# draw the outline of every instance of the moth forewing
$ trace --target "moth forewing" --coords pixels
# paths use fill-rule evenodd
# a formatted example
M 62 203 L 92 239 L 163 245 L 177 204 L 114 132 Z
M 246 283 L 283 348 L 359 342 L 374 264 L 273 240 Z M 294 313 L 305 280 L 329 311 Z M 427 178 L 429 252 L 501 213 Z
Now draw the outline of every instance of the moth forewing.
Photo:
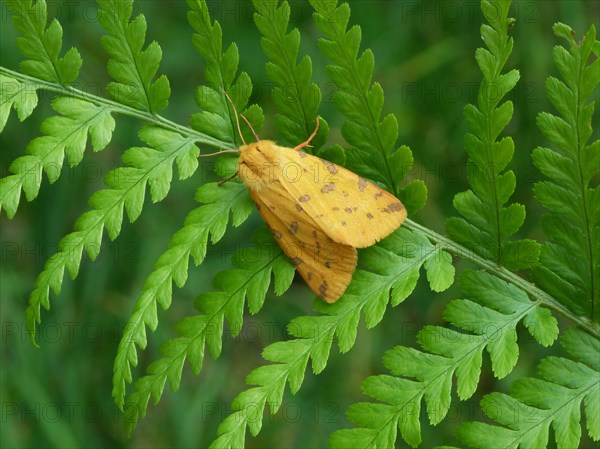
M 281 184 L 276 182 L 259 190 L 248 190 L 260 214 L 271 230 L 275 239 L 284 252 L 311 289 L 320 297 L 328 302 L 335 302 L 343 293 L 350 282 L 357 263 L 357 255 L 354 247 L 335 242 L 324 233 L 310 216 L 305 214 L 299 214 L 294 205 L 287 197 L 285 191 L 281 191 Z

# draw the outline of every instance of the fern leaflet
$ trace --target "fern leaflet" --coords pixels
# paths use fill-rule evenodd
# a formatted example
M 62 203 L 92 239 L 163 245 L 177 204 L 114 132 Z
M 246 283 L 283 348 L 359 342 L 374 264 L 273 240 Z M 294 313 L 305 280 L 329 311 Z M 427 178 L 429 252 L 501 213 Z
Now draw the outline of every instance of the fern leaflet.
M 23 121 L 31 115 L 38 103 L 37 89 L 34 84 L 26 83 L 22 83 L 4 74 L 0 74 L 0 132 L 2 132 L 7 122 L 12 107 L 17 113 L 19 120 Z
M 512 159 L 515 145 L 509 136 L 496 141 L 497 137 L 510 120 L 513 113 L 513 102 L 507 101 L 499 105 L 502 98 L 515 86 L 519 79 L 519 74 L 516 68 L 504 74 L 500 73 L 512 51 L 513 41 L 508 35 L 508 29 L 514 24 L 514 20 L 507 17 L 511 1 L 481 1 L 482 13 L 490 25 L 482 24 L 481 35 L 488 49 L 478 48 L 475 57 L 484 77 L 477 96 L 477 106 L 470 104 L 465 107 L 465 116 L 473 131 L 465 136 L 465 147 L 469 156 L 468 171 L 471 190 L 457 194 L 454 200 L 454 206 L 463 217 L 452 217 L 447 220 L 447 231 L 453 239 L 483 257 L 514 270 L 532 267 L 538 260 L 540 249 L 538 244 L 531 240 L 509 240 L 521 227 L 525 218 L 525 207 L 517 203 L 504 206 L 516 188 L 516 178 L 512 170 L 503 171 Z
M 260 107 L 253 105 L 244 110 L 252 91 L 252 83 L 246 72 L 241 72 L 235 81 L 239 60 L 239 51 L 234 42 L 222 53 L 222 31 L 218 21 L 211 22 L 205 0 L 188 0 L 189 7 L 188 18 L 190 24 L 196 32 L 193 36 L 193 43 L 196 49 L 206 59 L 206 67 L 204 72 L 205 84 L 197 88 L 196 95 L 196 103 L 204 110 L 191 116 L 191 125 L 194 129 L 225 141 L 237 143 L 238 148 L 242 143 L 238 135 L 235 115 L 223 92 L 230 91 L 232 99 L 237 109 L 252 123 L 254 128 L 259 131 L 264 121 L 264 117 Z M 249 130 L 244 128 L 244 138 L 248 141 L 252 141 L 253 137 Z
M 107 89 L 110 95 L 118 102 L 140 110 L 148 111 L 154 114 L 167 107 L 170 94 L 169 82 L 165 75 L 161 75 L 157 80 L 152 81 L 158 70 L 162 52 L 157 42 L 153 42 L 143 49 L 146 32 L 146 21 L 143 15 L 139 14 L 130 22 L 133 9 L 133 0 L 98 0 L 99 7 L 98 18 L 102 26 L 109 33 L 102 38 L 103 47 L 111 57 L 108 64 L 108 73 L 117 81 L 108 83 Z
M 455 376 L 457 392 L 460 399 L 465 401 L 475 393 L 480 376 L 483 350 L 488 349 L 495 377 L 503 378 L 514 368 L 519 354 L 516 327 L 521 320 L 529 332 L 541 345 L 550 346 L 558 335 L 557 323 L 548 310 L 531 301 L 525 292 L 485 272 L 467 271 L 460 276 L 460 285 L 469 298 L 452 301 L 446 308 L 444 314 L 445 319 L 460 330 L 454 330 L 437 326 L 427 326 L 418 333 L 418 342 L 425 352 L 406 347 L 398 347 L 387 352 L 384 358 L 384 364 L 396 377 L 385 375 L 368 377 L 363 384 L 363 392 L 382 403 L 359 403 L 351 406 L 347 413 L 348 418 L 357 424 L 359 428 L 337 431 L 331 437 L 330 442 L 333 448 L 354 447 L 394 447 L 399 429 L 403 439 L 414 448 L 421 443 L 420 420 L 421 400 L 425 400 L 429 420 L 432 425 L 438 424 L 445 418 L 450 406 L 453 375 Z
M 238 226 L 245 221 L 252 210 L 253 206 L 243 185 L 236 183 L 228 183 L 220 187 L 214 183 L 209 183 L 198 189 L 196 200 L 204 204 L 188 214 L 184 226 L 172 238 L 168 250 L 160 256 L 153 271 L 146 280 L 120 342 L 114 364 L 113 387 L 113 397 L 117 405 L 122 409 L 125 401 L 125 382 L 131 382 L 131 365 L 137 366 L 137 353 L 134 345 L 144 349 L 147 343 L 145 325 L 154 331 L 158 325 L 157 310 L 157 302 L 165 310 L 170 306 L 172 295 L 172 282 L 181 288 L 187 280 L 188 270 L 188 262 L 190 255 L 197 266 L 205 259 L 208 239 L 215 245 L 225 233 L 231 211 L 233 226 Z
M 82 161 L 87 142 L 87 136 L 90 135 L 94 151 L 99 151 L 105 148 L 110 141 L 115 125 L 110 108 L 105 106 L 96 106 L 89 102 L 64 96 L 59 96 L 52 101 L 52 108 L 61 115 L 47 118 L 42 122 L 41 129 L 45 135 L 34 139 L 27 146 L 28 155 L 19 157 L 12 162 L 9 169 L 12 174 L 0 180 L 0 208 L 4 208 L 9 218 L 13 217 L 17 210 L 22 189 L 28 201 L 33 201 L 37 196 L 41 187 L 42 173 L 46 174 L 50 183 L 54 183 L 60 176 L 66 154 L 70 167 L 76 166 Z
M 221 353 L 224 318 L 229 322 L 232 336 L 236 336 L 242 329 L 243 312 L 246 299 L 251 313 L 255 313 L 262 307 L 273 273 L 275 281 L 275 293 L 279 295 L 288 290 L 294 275 L 294 268 L 281 251 L 266 229 L 259 228 L 253 238 L 254 247 L 240 249 L 233 258 L 235 268 L 218 274 L 213 282 L 219 291 L 201 294 L 195 305 L 201 314 L 186 318 L 176 325 L 176 330 L 180 337 L 165 342 L 159 350 L 162 358 L 150 364 L 147 375 L 135 381 L 135 391 L 128 398 L 125 414 L 127 426 L 130 431 L 145 414 L 149 398 L 152 397 L 155 403 L 159 401 L 167 379 L 174 392 L 179 388 L 184 361 L 188 359 L 195 374 L 201 371 L 206 345 L 214 359 Z M 231 190 L 239 192 L 245 186 L 237 184 Z M 248 203 L 248 195 L 244 195 Z
M 595 441 L 600 440 L 600 364 L 598 358 L 600 351 L 600 341 L 579 329 L 574 328 L 561 335 L 560 342 L 573 359 L 558 357 L 547 357 L 540 362 L 538 369 L 541 378 L 521 378 L 512 383 L 510 395 L 494 392 L 482 398 L 481 405 L 488 417 L 500 424 L 499 426 L 479 422 L 463 423 L 458 430 L 458 434 L 463 441 L 473 447 L 482 448 L 504 447 L 508 448 L 527 447 L 548 447 L 549 427 L 553 426 L 556 444 L 560 448 L 574 448 L 579 446 L 581 435 L 581 404 L 584 403 L 588 434 Z
M 22 72 L 28 75 L 66 86 L 77 79 L 82 63 L 81 55 L 74 47 L 68 50 L 63 57 L 59 57 L 62 46 L 62 28 L 59 22 L 54 18 L 47 27 L 47 8 L 45 0 L 38 0 L 34 3 L 30 0 L 4 0 L 7 5 L 13 13 L 13 23 L 15 28 L 22 36 L 17 39 L 17 46 L 19 50 L 25 57 L 30 58 L 20 63 L 20 68 Z
M 281 404 L 286 382 L 294 395 L 301 387 L 309 359 L 315 374 L 320 373 L 326 366 L 334 336 L 341 352 L 348 352 L 354 344 L 360 317 L 362 311 L 367 328 L 372 328 L 380 322 L 390 299 L 393 307 L 399 304 L 413 291 L 419 278 L 421 266 L 425 266 L 429 278 L 436 277 L 436 288 L 442 290 L 452 285 L 454 269 L 449 258 L 444 257 L 442 252 L 419 234 L 401 228 L 377 245 L 360 251 L 361 269 L 357 269 L 344 297 L 334 304 L 328 305 L 319 300 L 314 301 L 314 309 L 324 314 L 319 316 L 304 316 L 296 318 L 289 323 L 288 331 L 295 339 L 270 344 L 263 352 L 263 357 L 271 363 L 253 370 L 247 378 L 247 383 L 255 386 L 241 393 L 233 402 L 231 407 L 235 411 L 222 422 L 218 430 L 218 437 L 210 447 L 217 448 L 243 447 L 246 425 L 253 435 L 257 435 L 261 428 L 265 404 L 269 406 L 271 413 L 276 413 Z
M 187 277 L 188 259 L 191 254 L 197 266 L 204 260 L 209 232 L 213 243 L 221 240 L 228 222 L 229 210 L 233 212 L 233 225 L 238 226 L 247 218 L 251 210 L 251 204 L 243 186 L 235 185 L 220 188 L 210 183 L 197 192 L 197 200 L 207 204 L 190 213 L 183 228 L 173 237 L 169 249 L 158 259 L 154 271 L 147 279 L 119 345 L 113 369 L 113 399 L 122 410 L 125 402 L 126 384 L 132 382 L 131 365 L 137 365 L 136 345 L 144 349 L 146 345 L 146 325 L 153 331 L 157 326 L 157 302 L 166 310 L 170 305 L 172 294 L 172 282 L 181 287 L 185 284 Z M 189 20 L 196 33 L 193 38 L 196 48 L 206 59 L 207 65 L 205 71 L 206 80 L 213 86 L 199 86 L 196 97 L 199 106 L 206 109 L 192 116 L 192 126 L 196 129 L 221 139 L 228 139 L 233 143 L 237 139 L 235 118 L 227 114 L 229 106 L 223 93 L 229 88 L 233 89 L 233 98 L 240 110 L 245 107 L 252 87 L 248 76 L 243 72 L 234 83 L 239 56 L 234 43 L 222 54 L 222 33 L 218 23 L 211 24 L 206 3 L 198 0 L 190 0 Z M 263 117 L 260 107 L 252 106 L 245 110 L 245 115 L 258 126 L 262 125 Z M 135 419 L 130 417 L 132 427 L 137 421 L 138 412 L 145 408 L 148 397 L 140 401 L 139 391 L 132 401 L 136 403 Z M 181 161 L 191 164 L 194 171 L 198 163 L 196 159 L 191 159 L 184 153 Z M 228 160 L 220 161 L 220 167 L 226 167 Z M 198 149 L 194 146 L 194 157 L 198 157 Z
M 543 112 L 538 115 L 538 127 L 555 146 L 557 150 L 541 147 L 535 149 L 532 156 L 535 165 L 549 180 L 536 183 L 534 189 L 535 197 L 549 212 L 542 218 L 542 226 L 549 239 L 543 246 L 539 265 L 534 272 L 536 282 L 577 314 L 591 316 L 594 321 L 600 322 L 600 207 L 600 186 L 591 187 L 593 179 L 598 176 L 600 164 L 600 140 L 587 144 L 592 134 L 592 116 L 595 104 L 590 100 L 600 81 L 600 63 L 597 58 L 600 53 L 600 43 L 596 38 L 595 27 L 591 27 L 580 43 L 574 41 L 574 32 L 564 24 L 555 24 L 554 29 L 556 34 L 565 38 L 571 46 L 568 51 L 562 46 L 554 47 L 554 61 L 565 81 L 550 76 L 546 83 L 547 96 L 561 116 Z M 591 53 L 596 53 L 596 61 L 589 63 Z
M 275 117 L 278 131 L 293 146 L 305 140 L 312 133 L 317 112 L 321 102 L 321 92 L 317 85 L 311 82 L 312 72 L 312 61 L 308 55 L 304 55 L 298 64 L 297 61 L 300 43 L 300 34 L 297 28 L 286 34 L 288 28 L 290 16 L 290 5 L 285 1 L 278 6 L 272 2 L 261 0 L 253 0 L 256 11 L 254 21 L 258 29 L 263 36 L 261 40 L 263 50 L 269 60 L 265 67 L 268 76 L 276 85 L 273 91 L 273 98 L 278 111 Z M 329 127 L 326 121 L 321 118 L 318 135 L 312 141 L 313 147 L 319 148 L 328 134 Z
M 172 163 L 177 162 L 180 178 L 189 177 L 197 166 L 198 150 L 193 140 L 157 127 L 148 127 L 140 131 L 140 138 L 152 147 L 133 147 L 126 151 L 122 159 L 131 166 L 118 168 L 109 172 L 105 179 L 108 188 L 95 192 L 88 201 L 93 208 L 79 217 L 74 226 L 75 231 L 62 238 L 58 245 L 59 251 L 49 258 L 36 281 L 35 288 L 29 297 L 29 305 L 26 312 L 26 319 L 29 332 L 34 336 L 36 324 L 40 322 L 40 306 L 49 309 L 49 288 L 56 294 L 60 293 L 65 267 L 73 279 L 77 276 L 84 248 L 92 261 L 99 255 L 104 227 L 112 241 L 119 235 L 123 218 L 123 208 L 127 210 L 128 218 L 133 222 L 140 216 L 144 202 L 146 185 L 150 185 L 151 198 L 155 202 L 161 201 L 167 195 L 172 177 Z
M 0 208 L 5 210 L 9 218 L 13 217 L 17 210 L 22 190 L 28 201 L 33 201 L 39 193 L 43 172 L 52 184 L 60 177 L 65 154 L 71 167 L 81 163 L 89 132 L 95 152 L 102 150 L 110 141 L 115 124 L 109 108 L 82 100 L 69 98 L 65 95 L 54 99 L 51 106 L 60 115 L 46 118 L 40 127 L 44 135 L 31 141 L 26 149 L 28 154 L 15 159 L 9 168 L 11 174 L 0 180 Z M 23 35 L 16 40 L 19 50 L 29 59 L 20 63 L 21 70 L 33 77 L 61 84 L 66 86 L 77 78 L 82 61 L 76 48 L 70 49 L 63 58 L 59 58 L 62 42 L 62 27 L 54 19 L 46 29 L 47 14 L 45 0 L 40 0 L 34 4 L 30 1 L 10 1 L 6 2 L 14 14 L 13 20 L 15 28 Z M 37 104 L 36 85 L 29 82 L 22 83 L 2 74 L 0 129 L 4 127 L 11 105 L 15 107 L 21 121 L 29 116 Z

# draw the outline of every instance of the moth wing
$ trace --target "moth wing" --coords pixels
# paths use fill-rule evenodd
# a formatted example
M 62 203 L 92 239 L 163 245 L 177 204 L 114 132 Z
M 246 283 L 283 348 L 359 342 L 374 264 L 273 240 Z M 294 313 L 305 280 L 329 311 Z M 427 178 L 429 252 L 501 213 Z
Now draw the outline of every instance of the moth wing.
M 322 230 L 334 241 L 342 244 L 360 248 L 367 247 L 386 237 L 400 226 L 406 218 L 406 210 L 401 202 L 393 195 L 345 168 L 300 151 L 277 146 L 278 158 L 281 169 L 281 182 L 297 206 L 313 219 Z
M 297 210 L 280 183 L 274 182 L 257 192 L 249 189 L 250 196 L 255 203 L 260 214 L 271 230 L 278 244 L 314 293 L 329 303 L 335 302 L 344 292 L 350 282 L 357 263 L 356 248 L 333 241 L 308 215 Z

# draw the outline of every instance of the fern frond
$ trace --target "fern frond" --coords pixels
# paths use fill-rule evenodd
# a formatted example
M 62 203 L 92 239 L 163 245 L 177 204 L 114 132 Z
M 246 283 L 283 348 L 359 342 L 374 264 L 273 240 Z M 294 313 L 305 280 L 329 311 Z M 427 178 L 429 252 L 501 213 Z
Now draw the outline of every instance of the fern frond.
M 202 314 L 185 318 L 175 326 L 180 337 L 165 342 L 160 349 L 161 358 L 151 364 L 146 375 L 135 382 L 135 391 L 128 397 L 125 420 L 130 431 L 145 414 L 150 396 L 156 404 L 161 396 L 167 379 L 174 392 L 179 388 L 184 361 L 188 359 L 194 373 L 199 373 L 202 367 L 206 345 L 214 358 L 219 357 L 221 351 L 224 320 L 228 320 L 233 338 L 242 330 L 243 311 L 246 299 L 251 313 L 255 313 L 261 308 L 271 281 L 271 274 L 274 275 L 275 293 L 279 295 L 286 291 L 291 284 L 295 270 L 265 228 L 259 228 L 255 233 L 253 239 L 254 247 L 242 249 L 235 254 L 233 259 L 234 269 L 219 273 L 213 282 L 218 291 L 201 294 L 196 303 L 197 308 Z
M 358 447 L 394 447 L 398 428 L 405 442 L 416 448 L 421 442 L 420 421 L 421 400 L 425 400 L 429 420 L 432 425 L 437 425 L 445 418 L 451 404 L 451 393 L 454 377 L 459 398 L 464 401 L 474 394 L 480 377 L 483 350 L 487 348 L 495 377 L 502 378 L 509 374 L 516 364 L 519 352 L 516 327 L 521 320 L 535 340 L 545 346 L 551 345 L 558 335 L 557 322 L 547 309 L 541 308 L 538 302 L 531 301 L 525 292 L 485 272 L 467 271 L 460 276 L 460 284 L 468 299 L 453 300 L 445 309 L 444 318 L 459 330 L 435 326 L 427 326 L 420 331 L 417 338 L 424 351 L 406 347 L 398 347 L 387 352 L 384 358 L 385 367 L 395 376 L 381 375 L 367 378 L 363 384 L 363 392 L 381 403 L 358 403 L 351 406 L 347 413 L 348 418 L 360 427 L 338 431 L 331 435 L 330 443 L 333 448 Z
M 144 49 L 146 30 L 146 21 L 143 15 L 139 14 L 130 22 L 133 9 L 133 0 L 98 0 L 99 7 L 98 16 L 99 21 L 108 34 L 102 37 L 102 43 L 106 51 L 111 57 L 108 63 L 108 71 L 110 75 L 117 82 L 110 82 L 107 86 L 108 93 L 118 102 L 134 108 L 155 114 L 160 110 L 167 107 L 170 94 L 170 83 L 164 74 L 152 82 L 158 70 L 162 55 L 161 49 L 157 42 L 153 42 Z
M 399 186 L 413 166 L 413 157 L 409 147 L 402 146 L 394 150 L 398 136 L 398 121 L 392 112 L 380 120 L 384 102 L 384 95 L 380 84 L 376 82 L 371 84 L 374 66 L 374 57 L 372 51 L 368 48 L 358 57 L 361 40 L 361 29 L 356 24 L 347 30 L 350 14 L 350 7 L 346 2 L 337 7 L 337 0 L 310 0 L 315 11 L 313 15 L 316 26 L 326 38 L 319 39 L 319 48 L 334 64 L 327 66 L 327 73 L 338 89 L 334 96 L 336 107 L 349 119 L 341 126 L 344 138 L 352 147 L 347 150 L 347 164 L 350 169 L 368 178 L 385 184 L 403 203 L 410 214 L 422 208 L 426 201 L 427 191 L 423 181 L 415 180 L 403 187 Z
M 477 105 L 469 104 L 465 107 L 464 114 L 473 131 L 465 136 L 465 148 L 469 155 L 468 170 L 471 189 L 455 195 L 454 206 L 463 217 L 452 217 L 447 220 L 447 232 L 453 239 L 483 257 L 514 270 L 529 268 L 537 263 L 540 251 L 539 244 L 532 240 L 509 240 L 521 227 L 525 219 L 525 207 L 517 203 L 506 205 L 516 186 L 516 178 L 512 170 L 504 171 L 514 155 L 514 142 L 509 136 L 496 141 L 499 135 L 512 118 L 513 106 L 511 100 L 500 104 L 503 97 L 514 88 L 520 77 L 519 72 L 515 69 L 503 74 L 502 70 L 512 51 L 513 41 L 508 35 L 508 29 L 514 25 L 514 19 L 507 18 L 511 1 L 494 1 L 482 0 L 481 5 L 482 12 L 489 25 L 482 24 L 481 35 L 488 49 L 477 48 L 476 59 L 483 75 L 477 98 Z
M 215 184 L 209 184 L 199 189 L 196 196 L 197 201 L 207 203 L 189 214 L 184 227 L 175 234 L 170 244 L 170 249 L 163 254 L 156 263 L 155 270 L 147 279 L 119 345 L 113 373 L 113 397 L 117 406 L 123 409 L 127 383 L 132 382 L 131 367 L 137 365 L 136 345 L 143 349 L 146 345 L 146 325 L 154 332 L 158 324 L 157 315 L 157 303 L 165 310 L 170 306 L 172 295 L 172 281 L 181 289 L 187 280 L 188 260 L 191 255 L 196 265 L 202 264 L 206 253 L 206 245 L 210 234 L 212 243 L 218 242 L 225 232 L 230 210 L 233 214 L 233 225 L 238 226 L 245 221 L 252 209 L 252 205 L 243 185 L 231 183 L 220 188 Z M 248 74 L 243 73 L 235 80 L 239 57 L 236 45 L 232 43 L 225 53 L 221 53 L 222 35 L 218 22 L 211 23 L 206 3 L 199 0 L 188 0 L 191 10 L 188 14 L 189 21 L 196 32 L 193 38 L 195 47 L 206 59 L 205 78 L 208 85 L 199 86 L 195 100 L 206 109 L 192 116 L 192 126 L 214 137 L 234 142 L 239 139 L 234 115 L 228 115 L 230 106 L 223 92 L 231 88 L 233 100 L 239 110 L 246 106 L 252 87 Z M 259 128 L 263 120 L 261 108 L 252 106 L 243 112 Z M 146 400 L 134 401 L 145 411 Z M 220 167 L 227 164 L 228 160 L 220 161 Z M 194 160 L 192 173 L 198 165 Z
M 58 96 L 52 103 L 52 107 L 60 115 L 47 118 L 41 125 L 43 136 L 32 140 L 27 147 L 27 155 L 15 159 L 9 168 L 11 174 L 0 180 L 0 210 L 4 209 L 8 217 L 12 218 L 17 211 L 22 190 L 28 201 L 34 200 L 38 195 L 42 179 L 42 173 L 46 173 L 51 184 L 60 177 L 65 153 L 71 167 L 81 163 L 89 132 L 95 152 L 102 150 L 110 140 L 115 124 L 108 108 L 65 96 Z M 23 72 L 33 77 L 66 86 L 78 77 L 82 61 L 76 49 L 72 48 L 61 58 L 59 57 L 62 45 L 62 28 L 55 18 L 46 28 L 47 18 L 46 2 L 41 0 L 32 5 L 31 0 L 19 1 L 6 1 L 13 14 L 13 22 L 17 30 L 22 36 L 17 39 L 17 48 L 29 59 L 20 63 L 20 67 Z M 21 121 L 29 116 L 37 104 L 36 84 L 20 82 L 3 74 L 0 79 L 1 84 L 0 129 L 4 128 L 11 106 L 15 107 Z
M 458 427 L 458 435 L 468 445 L 479 448 L 488 448 L 547 447 L 549 438 L 549 429 L 552 424 L 556 445 L 560 448 L 575 448 L 579 446 L 581 435 L 581 406 L 583 402 L 586 417 L 588 434 L 595 441 L 600 440 L 600 365 L 598 357 L 600 350 L 600 341 L 579 329 L 574 328 L 561 335 L 560 342 L 572 359 L 560 357 L 547 357 L 540 362 L 538 369 L 541 378 L 521 378 L 512 383 L 510 395 L 496 392 L 485 396 L 480 404 L 488 417 L 497 422 L 500 426 L 477 422 L 464 423 Z
M 205 84 L 197 88 L 196 95 L 196 102 L 202 111 L 191 116 L 191 126 L 197 130 L 225 141 L 237 143 L 238 148 L 242 143 L 238 134 L 235 115 L 223 92 L 228 91 L 236 107 L 252 124 L 255 130 L 259 132 L 264 120 L 262 109 L 255 104 L 244 110 L 252 92 L 252 83 L 247 73 L 242 71 L 235 80 L 239 59 L 239 52 L 236 43 L 230 44 L 226 51 L 222 53 L 222 29 L 216 20 L 212 23 L 208 12 L 208 8 L 204 0 L 188 0 L 189 7 L 188 20 L 195 32 L 193 36 L 193 43 L 198 52 L 205 58 L 206 64 L 204 73 Z M 253 141 L 254 137 L 249 129 L 243 128 L 243 133 L 245 141 Z
M 25 74 L 65 86 L 76 80 L 79 75 L 79 71 L 82 65 L 82 59 L 76 48 L 71 48 L 60 58 L 63 31 L 59 22 L 54 18 L 47 27 L 47 8 L 45 0 L 38 0 L 34 3 L 30 0 L 4 0 L 13 14 L 13 24 L 15 28 L 22 36 L 17 39 L 17 48 L 28 59 L 20 63 L 20 69 Z
M 561 46 L 554 47 L 554 61 L 563 79 L 549 77 L 546 83 L 547 96 L 561 116 L 543 112 L 538 115 L 538 126 L 543 133 L 555 146 L 556 150 L 540 147 L 535 149 L 532 156 L 534 164 L 549 180 L 536 183 L 534 189 L 535 197 L 549 212 L 542 218 L 542 226 L 549 240 L 542 247 L 540 264 L 533 273 L 538 284 L 577 314 L 591 316 L 594 321 L 600 322 L 600 190 L 597 181 L 600 165 L 600 140 L 587 144 L 592 134 L 592 120 L 595 104 L 592 98 L 600 80 L 600 64 L 599 59 L 589 62 L 593 52 L 599 53 L 600 44 L 593 25 L 580 42 L 575 42 L 573 30 L 563 24 L 555 24 L 555 35 L 565 37 L 570 45 L 569 51 Z
M 41 129 L 45 135 L 32 140 L 27 147 L 28 155 L 19 157 L 12 162 L 9 168 L 11 174 L 0 180 L 0 209 L 4 209 L 8 217 L 12 218 L 17 211 L 22 189 L 28 202 L 37 198 L 43 177 L 42 173 L 46 174 L 50 183 L 54 183 L 60 176 L 64 163 L 65 154 L 71 167 L 78 165 L 82 160 L 89 133 L 95 151 L 99 151 L 105 148 L 110 141 L 116 123 L 111 115 L 111 109 L 105 106 L 96 106 L 90 102 L 61 96 L 53 99 L 52 108 L 61 115 L 47 118 L 42 122 Z
M 315 307 L 323 316 L 295 318 L 287 328 L 295 340 L 276 343 L 266 348 L 263 354 L 266 360 L 275 363 L 255 369 L 248 377 L 248 383 L 256 386 L 242 393 L 233 401 L 232 408 L 236 411 L 222 422 L 218 431 L 219 435 L 211 447 L 238 447 L 243 445 L 247 426 L 254 436 L 261 430 L 264 407 L 268 402 L 272 414 L 278 411 L 287 382 L 293 394 L 301 387 L 309 359 L 311 359 L 314 373 L 320 373 L 326 366 L 333 338 L 337 337 L 341 353 L 350 350 L 354 344 L 361 311 L 364 315 L 367 327 L 374 327 L 382 318 L 391 296 L 392 305 L 396 305 L 407 297 L 413 290 L 419 277 L 420 266 L 424 265 L 432 288 L 438 291 L 446 289 L 453 282 L 454 272 L 450 257 L 419 234 L 401 228 L 386 240 L 360 253 L 361 268 L 354 273 L 353 280 L 343 298 L 335 304 L 329 306 L 316 301 Z M 331 73 L 346 69 L 345 76 L 360 79 L 362 84 L 351 86 L 333 77 L 334 81 L 347 90 L 346 95 L 340 94 L 341 109 L 347 106 L 347 100 L 380 103 L 373 119 L 349 125 L 349 129 L 371 131 L 374 139 L 362 141 L 360 150 L 352 148 L 351 152 L 362 152 L 366 163 L 367 153 L 376 154 L 379 165 L 370 159 L 367 172 L 359 172 L 376 180 L 382 180 L 394 190 L 406 172 L 401 170 L 390 174 L 386 160 L 390 160 L 405 169 L 413 162 L 408 148 L 392 153 L 398 133 L 396 121 L 392 114 L 380 122 L 379 116 L 383 102 L 383 94 L 378 84 L 369 90 L 373 67 L 368 55 L 356 61 L 358 47 L 353 55 L 339 62 L 336 50 L 324 51 L 333 61 L 345 65 L 330 67 Z M 306 71 L 305 76 L 311 73 L 302 63 L 295 67 L 298 44 L 295 31 L 285 35 L 288 24 L 288 12 L 286 3 L 275 9 L 263 2 L 254 2 L 258 12 L 254 18 L 264 36 L 263 45 L 271 64 L 272 77 L 278 84 L 299 82 L 292 76 L 299 70 Z M 292 106 L 285 105 L 280 108 L 286 120 L 279 123 L 288 124 L 296 120 L 297 137 L 290 131 L 294 139 L 302 135 L 306 122 L 301 100 L 297 97 Z M 421 207 L 425 196 L 424 184 L 415 184 L 415 208 Z M 331 44 L 339 46 L 337 52 L 353 53 L 353 43 L 341 40 Z M 377 142 L 379 138 L 387 139 L 384 144 L 369 146 L 369 141 Z M 264 17 L 268 17 L 276 25 L 269 28 Z M 345 31 L 347 16 L 341 25 Z M 337 39 L 337 35 L 329 30 L 332 38 Z M 351 120 L 360 115 L 356 110 Z M 354 146 L 354 140 L 346 138 Z
M 172 176 L 172 163 L 177 163 L 180 179 L 190 176 L 198 165 L 197 158 L 199 152 L 192 139 L 157 127 L 146 127 L 139 132 L 140 138 L 152 147 L 132 147 L 124 153 L 123 160 L 131 166 L 117 168 L 107 174 L 105 181 L 109 188 L 95 192 L 88 201 L 93 208 L 79 217 L 74 226 L 75 231 L 62 238 L 58 246 L 58 251 L 46 263 L 42 272 L 36 280 L 35 287 L 30 296 L 26 316 L 27 328 L 34 339 L 36 324 L 41 321 L 40 306 L 49 309 L 49 288 L 56 294 L 60 293 L 65 267 L 73 279 L 77 276 L 84 248 L 90 260 L 94 260 L 99 254 L 104 227 L 112 241 L 120 234 L 124 207 L 131 222 L 135 221 L 141 212 L 145 197 L 146 184 L 150 185 L 151 198 L 155 202 L 162 201 L 168 192 Z
M 321 103 L 322 94 L 317 85 L 311 81 L 312 73 L 312 60 L 308 55 L 304 55 L 298 64 L 297 62 L 300 44 L 300 33 L 296 27 L 287 34 L 290 16 L 290 6 L 285 0 L 278 6 L 272 2 L 261 0 L 253 0 L 256 11 L 254 15 L 254 22 L 263 36 L 261 42 L 263 50 L 269 60 L 265 67 L 268 76 L 276 85 L 273 90 L 273 98 L 278 110 L 275 118 L 278 132 L 293 146 L 305 140 L 312 133 L 318 109 Z M 319 148 L 328 134 L 330 125 L 321 117 L 318 135 L 311 142 L 315 148 Z
M 113 397 L 117 405 L 122 409 L 125 401 L 126 384 L 131 382 L 131 366 L 137 366 L 137 354 L 135 346 L 145 348 L 147 343 L 146 326 L 154 331 L 158 325 L 157 310 L 158 303 L 165 310 L 170 306 L 172 295 L 172 283 L 181 288 L 187 280 L 188 272 L 188 261 L 191 256 L 196 266 L 201 264 L 205 257 L 209 237 L 212 244 L 218 243 L 224 234 L 231 214 L 233 226 L 238 226 L 244 222 L 253 209 L 253 205 L 243 185 L 231 182 L 220 186 L 215 183 L 206 184 L 197 190 L 196 201 L 204 204 L 188 214 L 184 227 L 174 234 L 169 245 L 169 249 L 159 257 L 154 270 L 146 280 L 120 342 L 115 359 L 113 373 Z
M 38 103 L 37 89 L 35 85 L 27 83 L 23 83 L 4 74 L 0 74 L 0 132 L 3 131 L 9 117 L 11 108 L 14 108 L 20 121 L 23 121 L 31 115 Z
M 274 363 L 257 368 L 248 375 L 247 384 L 256 386 L 241 393 L 233 402 L 231 408 L 235 411 L 222 422 L 218 430 L 219 437 L 210 446 L 216 448 L 243 447 L 247 425 L 253 435 L 257 435 L 262 425 L 264 406 L 268 404 L 272 413 L 276 413 L 281 404 L 286 382 L 294 395 L 302 384 L 309 359 L 314 373 L 319 374 L 326 366 L 334 337 L 337 338 L 340 351 L 347 352 L 354 346 L 361 311 L 368 329 L 380 323 L 389 301 L 394 307 L 404 300 L 414 289 L 420 274 L 420 267 L 425 266 L 431 286 L 442 290 L 450 286 L 453 280 L 454 269 L 448 257 L 425 238 L 404 228 L 400 229 L 377 245 L 361 251 L 360 256 L 362 267 L 355 272 L 352 281 L 342 299 L 334 304 L 328 305 L 319 300 L 314 303 L 315 310 L 324 313 L 319 316 L 305 316 L 296 318 L 289 323 L 288 331 L 295 339 L 270 344 L 263 352 L 263 358 Z

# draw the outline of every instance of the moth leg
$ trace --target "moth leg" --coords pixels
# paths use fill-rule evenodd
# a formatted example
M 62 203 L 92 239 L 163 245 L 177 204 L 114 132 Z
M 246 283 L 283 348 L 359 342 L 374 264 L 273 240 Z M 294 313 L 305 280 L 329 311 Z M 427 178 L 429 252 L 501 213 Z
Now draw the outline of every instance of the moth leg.
M 298 151 L 303 148 L 311 145 L 309 145 L 311 140 L 316 136 L 319 126 L 319 116 L 317 116 L 316 119 L 316 125 L 314 130 L 311 135 L 310 135 L 306 141 L 301 143 L 295 147 L 294 146 L 294 150 Z
M 230 181 L 235 178 L 239 174 L 237 170 L 232 176 L 226 179 L 219 181 L 218 185 L 220 186 L 221 185 L 229 181 Z

